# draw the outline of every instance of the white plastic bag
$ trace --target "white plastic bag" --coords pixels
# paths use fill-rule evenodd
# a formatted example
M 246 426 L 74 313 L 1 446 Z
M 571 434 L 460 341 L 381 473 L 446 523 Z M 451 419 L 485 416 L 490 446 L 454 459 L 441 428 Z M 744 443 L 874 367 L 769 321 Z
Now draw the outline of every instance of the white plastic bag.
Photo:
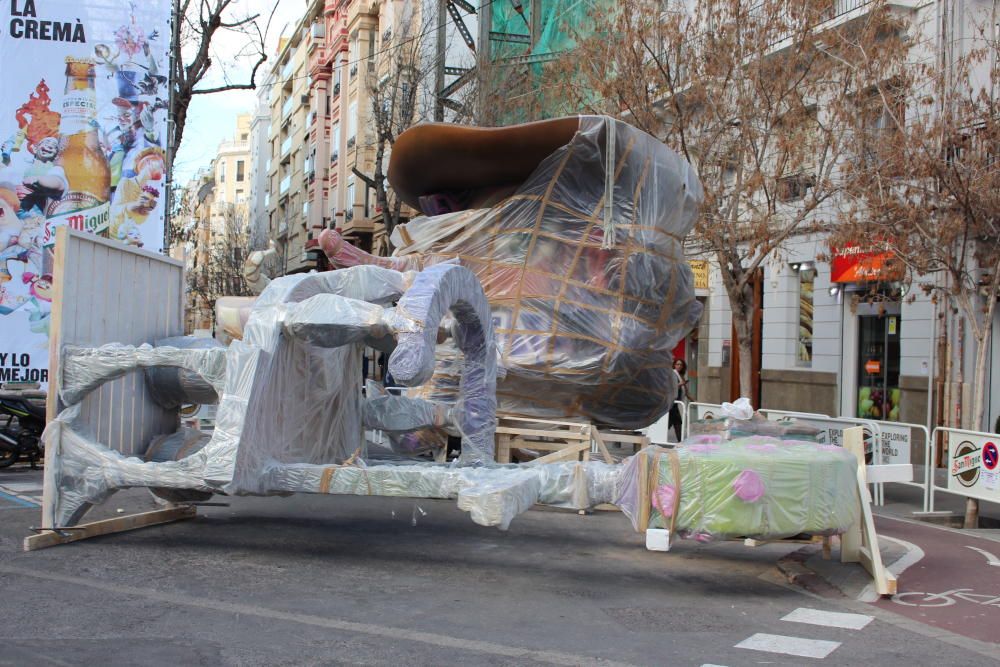
M 738 420 L 749 420 L 753 415 L 753 409 L 749 399 L 745 397 L 741 397 L 732 403 L 726 402 L 722 403 L 720 412 L 722 416 Z

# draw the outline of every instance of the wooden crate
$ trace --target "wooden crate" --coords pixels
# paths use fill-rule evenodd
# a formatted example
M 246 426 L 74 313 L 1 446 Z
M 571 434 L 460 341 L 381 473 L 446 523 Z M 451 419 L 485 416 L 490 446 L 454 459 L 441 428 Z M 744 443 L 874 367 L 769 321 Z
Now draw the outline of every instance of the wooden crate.
M 549 453 L 535 459 L 532 463 L 546 463 L 568 461 L 589 461 L 592 453 L 600 454 L 607 463 L 614 463 L 601 432 L 590 423 L 582 422 L 557 421 L 507 415 L 498 415 L 498 425 L 496 431 L 496 459 L 498 463 L 510 463 L 512 449 L 530 449 Z

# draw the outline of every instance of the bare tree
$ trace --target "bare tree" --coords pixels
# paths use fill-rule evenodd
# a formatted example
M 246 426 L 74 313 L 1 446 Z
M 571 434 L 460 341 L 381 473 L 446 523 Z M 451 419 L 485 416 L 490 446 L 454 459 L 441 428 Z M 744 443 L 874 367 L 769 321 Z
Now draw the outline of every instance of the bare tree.
M 1000 47 L 993 27 L 998 18 L 987 10 L 980 16 L 967 15 L 980 22 L 962 42 L 946 38 L 942 49 L 919 39 L 919 34 L 874 58 L 859 60 L 857 65 L 876 73 L 877 83 L 865 91 L 852 133 L 856 158 L 846 172 L 857 204 L 846 212 L 840 237 L 858 239 L 885 249 L 905 272 L 950 313 L 963 320 L 975 344 L 971 412 L 963 409 L 964 423 L 975 430 L 985 430 L 989 351 L 1000 289 L 1000 131 Z M 953 380 L 962 381 L 962 359 L 949 365 Z
M 402 14 L 394 26 L 390 26 L 383 32 L 379 59 L 369 71 L 366 83 L 371 101 L 371 129 L 369 146 L 374 147 L 375 153 L 371 175 L 363 174 L 356 167 L 353 172 L 375 192 L 376 208 L 381 211 L 382 220 L 388 237 L 401 219 L 404 204 L 388 186 L 386 178 L 389 156 L 398 136 L 414 124 L 432 119 L 437 92 L 434 88 L 436 80 L 436 72 L 441 56 L 434 49 L 437 29 L 436 16 L 427 11 L 431 4 L 416 2 L 402 3 Z M 451 118 L 451 122 L 468 122 L 468 117 L 458 114 Z
M 238 0 L 173 0 L 173 31 L 171 44 L 172 62 L 172 77 L 171 120 L 168 145 L 172 147 L 170 159 L 174 156 L 182 141 L 189 106 L 194 96 L 241 89 L 255 89 L 257 72 L 266 61 L 265 38 L 270 21 L 277 5 L 276 1 L 262 27 L 262 15 L 243 12 Z M 219 41 L 227 37 L 235 37 L 236 45 L 232 52 L 226 53 L 224 58 L 214 58 L 214 50 L 219 47 Z M 235 66 L 249 61 L 249 73 L 236 80 L 231 79 Z M 201 86 L 214 66 L 221 79 L 220 84 Z
M 737 0 L 706 0 L 696 3 L 664 3 L 659 0 L 622 0 L 608 13 L 594 17 L 597 24 L 609 28 L 591 36 L 582 35 L 570 56 L 554 67 L 550 85 L 560 85 L 560 96 L 585 109 L 619 116 L 663 140 L 695 166 L 705 191 L 705 202 L 695 226 L 695 251 L 715 260 L 728 296 L 740 355 L 740 393 L 751 397 L 752 328 L 755 311 L 753 284 L 765 261 L 778 255 L 791 236 L 822 230 L 836 217 L 835 208 L 842 185 L 838 167 L 844 155 L 843 127 L 850 110 L 850 96 L 864 72 L 844 60 L 848 45 L 878 57 L 880 35 L 891 28 L 887 13 L 874 1 L 872 11 L 852 23 L 830 28 L 834 5 L 826 0 L 767 0 L 753 4 Z
M 189 218 L 183 238 L 190 243 L 191 255 L 187 272 L 189 309 L 200 314 L 202 320 L 214 326 L 214 306 L 217 299 L 224 296 L 250 296 L 254 295 L 244 276 L 244 266 L 250 253 L 250 231 L 249 218 L 245 205 L 221 204 L 212 214 Z

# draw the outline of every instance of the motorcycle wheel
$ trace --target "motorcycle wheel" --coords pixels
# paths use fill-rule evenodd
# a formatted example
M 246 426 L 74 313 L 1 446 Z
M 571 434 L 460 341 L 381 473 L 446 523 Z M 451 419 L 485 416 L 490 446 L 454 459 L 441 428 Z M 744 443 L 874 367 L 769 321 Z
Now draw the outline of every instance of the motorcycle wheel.
M 9 467 L 17 461 L 19 457 L 19 452 L 15 449 L 10 447 L 5 443 L 0 443 L 0 468 L 4 468 Z

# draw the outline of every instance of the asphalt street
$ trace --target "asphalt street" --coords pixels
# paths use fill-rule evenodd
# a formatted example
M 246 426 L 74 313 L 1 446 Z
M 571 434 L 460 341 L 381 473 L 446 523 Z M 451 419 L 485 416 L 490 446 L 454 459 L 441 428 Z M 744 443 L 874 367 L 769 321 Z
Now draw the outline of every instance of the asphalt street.
M 39 473 L 15 470 L 0 472 L 0 583 L 3 587 L 0 665 L 349 665 L 527 665 L 531 664 L 738 665 L 994 665 L 992 645 L 909 620 L 894 610 L 843 599 L 819 598 L 787 585 L 774 567 L 777 560 L 802 545 L 768 545 L 751 549 L 737 542 L 709 543 L 683 542 L 669 553 L 648 552 L 623 515 L 609 511 L 586 516 L 556 511 L 531 511 L 516 519 L 507 533 L 477 526 L 451 502 L 328 496 L 217 499 L 229 506 L 200 508 L 197 519 L 26 553 L 21 551 L 23 538 L 38 521 Z M 113 496 L 92 518 L 148 509 L 153 505 L 146 491 L 133 490 Z

